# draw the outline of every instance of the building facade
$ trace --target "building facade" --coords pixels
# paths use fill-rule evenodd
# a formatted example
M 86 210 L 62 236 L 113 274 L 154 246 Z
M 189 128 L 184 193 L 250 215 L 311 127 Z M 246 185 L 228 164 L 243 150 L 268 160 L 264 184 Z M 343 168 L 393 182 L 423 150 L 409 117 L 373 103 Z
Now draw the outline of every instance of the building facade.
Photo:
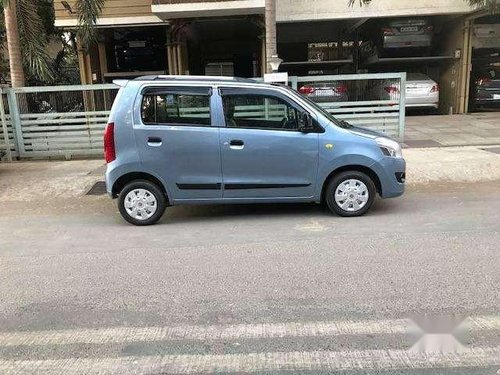
M 468 111 L 476 73 L 475 60 L 485 63 L 484 57 L 479 50 L 490 51 L 488 63 L 497 64 L 500 60 L 494 56 L 499 38 L 498 18 L 470 8 L 466 0 L 373 0 L 368 6 L 348 6 L 348 0 L 276 0 L 277 44 L 278 54 L 284 61 L 280 69 L 294 75 L 330 74 L 366 72 L 422 72 L 439 82 L 441 87 L 440 111 L 444 113 L 462 113 Z M 147 74 L 175 74 L 232 75 L 247 77 L 261 77 L 265 69 L 265 0 L 107 0 L 102 15 L 96 24 L 99 29 L 98 43 L 87 54 L 81 51 L 80 56 L 81 81 L 86 84 L 109 82 L 118 78 L 130 78 Z M 394 20 L 424 19 L 434 36 L 432 48 L 407 58 L 400 56 L 396 59 L 367 58 L 364 54 L 367 45 Z M 77 26 L 74 0 L 56 1 L 56 26 L 71 29 Z

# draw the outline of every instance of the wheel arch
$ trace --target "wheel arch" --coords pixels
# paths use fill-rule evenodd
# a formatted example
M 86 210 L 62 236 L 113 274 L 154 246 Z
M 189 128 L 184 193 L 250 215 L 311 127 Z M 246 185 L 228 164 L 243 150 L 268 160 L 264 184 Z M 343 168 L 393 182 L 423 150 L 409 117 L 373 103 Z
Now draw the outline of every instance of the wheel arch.
M 323 182 L 321 194 L 321 202 L 324 202 L 325 198 L 326 190 L 330 181 L 337 175 L 342 172 L 351 171 L 361 172 L 369 176 L 375 185 L 377 193 L 382 196 L 382 185 L 379 177 L 375 171 L 369 167 L 362 165 L 352 164 L 354 165 L 346 165 L 338 168 L 332 171 Z
M 128 172 L 117 179 L 114 183 L 112 187 L 112 194 L 113 198 L 117 198 L 121 191 L 125 186 L 127 184 L 132 181 L 137 180 L 145 180 L 153 183 L 158 186 L 165 195 L 168 203 L 169 201 L 169 195 L 165 185 L 160 179 L 152 174 L 145 172 Z

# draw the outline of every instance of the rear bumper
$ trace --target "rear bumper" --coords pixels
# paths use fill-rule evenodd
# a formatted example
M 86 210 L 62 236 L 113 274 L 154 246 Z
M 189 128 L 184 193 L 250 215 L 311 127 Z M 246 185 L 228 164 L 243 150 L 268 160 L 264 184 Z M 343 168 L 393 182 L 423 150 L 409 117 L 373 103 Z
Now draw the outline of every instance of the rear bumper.
M 404 106 L 407 108 L 432 108 L 436 109 L 439 107 L 439 103 L 408 103 Z
M 115 184 L 119 178 L 126 174 L 130 172 L 140 171 L 141 169 L 137 168 L 137 165 L 131 164 L 133 165 L 127 164 L 121 164 L 117 159 L 115 161 L 108 163 L 105 175 L 106 189 L 108 195 L 113 198 L 116 198 L 116 194 L 113 194 L 113 189 Z
M 432 43 L 432 35 L 394 35 L 392 36 L 384 36 L 383 47 L 386 48 L 391 48 L 414 47 L 431 47 Z
M 439 93 L 430 93 L 432 94 L 417 96 L 412 96 L 407 94 L 405 106 L 408 108 L 439 108 Z
M 340 102 L 347 102 L 348 100 L 348 95 L 346 94 L 341 94 L 343 95 L 324 96 L 312 95 L 308 95 L 307 97 L 317 103 L 321 103 Z
M 106 189 L 107 193 L 110 197 L 114 198 L 112 193 L 112 189 L 115 181 L 116 181 L 117 178 L 113 173 L 108 163 L 108 166 L 105 175 Z
M 500 91 L 496 92 L 479 92 L 475 100 L 475 103 L 480 104 L 500 104 Z
M 406 168 L 406 163 L 404 159 L 399 159 L 391 157 L 384 157 L 371 167 L 377 174 L 380 180 L 381 186 L 381 197 L 385 199 L 398 197 L 404 194 L 405 190 Z

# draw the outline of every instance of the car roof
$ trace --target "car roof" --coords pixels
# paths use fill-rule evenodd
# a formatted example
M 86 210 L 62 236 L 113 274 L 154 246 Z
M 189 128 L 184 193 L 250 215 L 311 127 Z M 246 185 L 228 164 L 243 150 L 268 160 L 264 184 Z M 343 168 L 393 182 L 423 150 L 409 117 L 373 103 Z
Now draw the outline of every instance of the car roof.
M 134 79 L 134 81 L 145 81 L 152 82 L 150 81 L 161 82 L 199 82 L 222 83 L 237 83 L 260 84 L 264 83 L 252 79 L 236 77 L 214 76 L 205 76 L 183 75 L 155 75 L 153 76 L 142 76 Z

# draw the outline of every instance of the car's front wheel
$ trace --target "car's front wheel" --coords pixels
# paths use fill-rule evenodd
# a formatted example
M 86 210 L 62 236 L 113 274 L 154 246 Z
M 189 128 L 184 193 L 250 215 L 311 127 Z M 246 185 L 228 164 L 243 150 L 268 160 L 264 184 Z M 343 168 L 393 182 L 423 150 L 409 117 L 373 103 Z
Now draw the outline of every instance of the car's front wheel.
M 341 216 L 347 217 L 363 216 L 370 208 L 374 201 L 376 193 L 376 188 L 374 183 L 370 177 L 364 173 L 357 171 L 346 171 L 334 176 L 328 184 L 326 192 L 326 203 L 331 211 Z
M 167 201 L 165 195 L 157 185 L 145 180 L 135 180 L 127 184 L 120 193 L 118 201 L 118 208 L 123 218 L 128 222 L 134 225 L 143 226 L 155 224 L 162 216 L 167 206 Z

